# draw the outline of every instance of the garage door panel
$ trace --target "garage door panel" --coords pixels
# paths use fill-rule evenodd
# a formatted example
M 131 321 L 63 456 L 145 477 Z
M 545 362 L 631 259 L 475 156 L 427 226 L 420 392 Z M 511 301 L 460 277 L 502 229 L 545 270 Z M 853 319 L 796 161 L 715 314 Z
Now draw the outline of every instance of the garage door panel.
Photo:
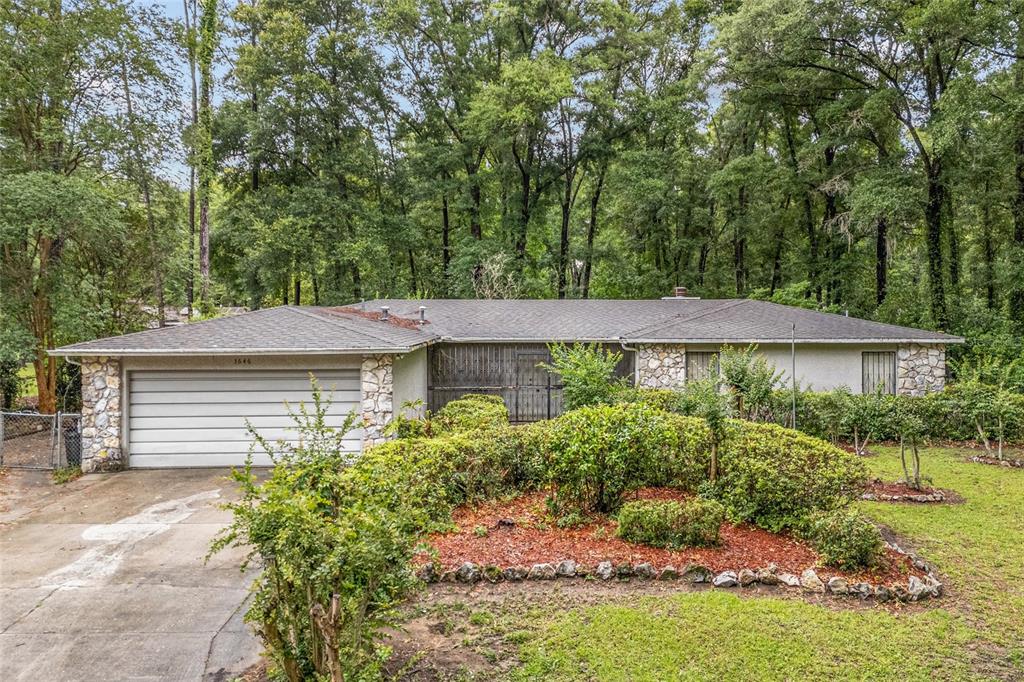
M 244 465 L 244 455 L 240 463 L 238 454 L 225 453 L 215 454 L 181 454 L 177 456 L 173 465 L 169 464 L 165 455 L 149 455 L 133 453 L 131 466 L 138 468 L 166 468 L 170 466 L 179 467 L 228 467 Z M 253 465 L 258 467 L 271 466 L 273 463 L 267 455 L 261 453 L 253 456 Z
M 313 397 L 310 391 L 279 391 L 255 390 L 253 391 L 206 391 L 142 392 L 135 394 L 132 399 L 132 404 L 154 404 L 197 403 L 258 403 L 281 404 L 286 401 L 295 404 L 300 402 L 313 403 Z M 335 393 L 334 400 L 340 402 L 345 398 Z M 346 394 L 353 395 L 352 391 Z
M 132 381 L 152 380 L 152 379 L 173 381 L 180 380 L 186 381 L 212 379 L 218 380 L 245 379 L 296 379 L 308 382 L 308 377 L 311 372 L 319 381 L 327 378 L 348 379 L 359 379 L 359 368 L 355 366 L 351 368 L 314 370 L 249 370 L 245 369 L 233 370 L 133 370 L 131 374 Z
M 235 428 L 201 428 L 193 427 L 173 429 L 142 429 L 133 431 L 131 443 L 159 442 L 172 441 L 182 442 L 205 441 L 248 441 L 253 439 L 245 427 Z M 298 432 L 293 428 L 272 428 L 256 426 L 256 433 L 260 436 L 272 441 L 279 439 L 291 440 L 298 438 Z M 336 428 L 342 425 L 338 422 L 328 425 Z
M 260 436 L 272 442 L 283 440 L 295 446 L 299 437 L 289 410 L 298 414 L 301 403 L 312 404 L 307 372 L 300 370 L 275 371 L 259 370 L 196 371 L 182 370 L 146 370 L 129 374 L 128 445 L 130 467 L 177 467 L 243 465 L 252 445 L 252 435 L 245 426 L 247 418 Z M 350 413 L 358 410 L 360 399 L 358 370 L 343 369 L 316 373 L 324 386 L 328 426 L 340 428 Z M 342 446 L 346 451 L 358 452 L 361 447 L 362 429 L 345 434 Z M 264 454 L 255 460 L 259 465 L 270 463 Z
M 211 414 L 211 405 L 204 403 L 184 403 L 164 404 L 158 403 L 138 404 L 133 401 L 130 413 L 131 417 L 203 417 Z M 288 413 L 283 403 L 256 404 L 248 403 L 216 403 L 216 415 L 244 417 L 275 416 L 287 416 Z M 357 400 L 336 400 L 328 406 L 322 404 L 327 415 L 345 415 L 354 408 Z M 294 413 L 299 413 L 299 401 L 288 403 Z M 306 401 L 307 407 L 312 401 Z
M 206 441 L 192 442 L 182 441 L 153 443 L 153 442 L 131 443 L 131 454 L 132 458 L 138 455 L 163 455 L 166 462 L 163 466 L 179 466 L 177 456 L 188 454 L 234 454 L 236 464 L 244 463 L 245 456 L 248 452 L 252 443 L 248 440 L 242 441 Z M 356 439 L 346 440 L 342 442 L 346 451 L 357 451 L 360 441 Z M 297 440 L 286 440 L 285 442 L 293 446 L 299 445 Z M 271 439 L 271 445 L 276 447 L 276 441 Z M 257 446 L 256 451 L 262 453 L 262 449 Z M 136 466 L 137 462 L 132 461 L 131 466 Z
M 187 426 L 191 428 L 234 428 L 245 429 L 246 418 L 258 430 L 269 428 L 295 428 L 295 422 L 292 417 L 284 415 L 251 415 L 247 416 L 237 415 L 211 416 L 187 416 Z M 142 430 L 147 429 L 179 429 L 183 426 L 182 416 L 131 416 L 130 421 L 130 428 Z M 328 425 L 339 427 L 343 424 L 347 415 L 336 412 L 327 414 Z
M 175 379 L 164 379 L 132 380 L 131 389 L 137 393 L 154 392 L 169 392 L 256 391 L 265 390 L 268 382 L 272 382 L 276 390 L 298 391 L 310 394 L 310 382 L 308 378 L 301 377 L 293 379 L 240 378 L 222 379 L 199 379 L 195 380 Z M 352 385 L 352 378 L 333 378 L 318 379 L 323 395 Z

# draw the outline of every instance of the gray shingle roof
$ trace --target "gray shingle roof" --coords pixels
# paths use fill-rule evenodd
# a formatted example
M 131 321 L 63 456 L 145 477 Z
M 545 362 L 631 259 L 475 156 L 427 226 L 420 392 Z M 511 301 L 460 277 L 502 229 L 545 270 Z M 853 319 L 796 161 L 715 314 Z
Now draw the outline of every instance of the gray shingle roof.
M 66 346 L 51 352 L 57 355 L 164 355 L 246 353 L 315 353 L 319 354 L 357 352 L 404 352 L 433 340 L 436 336 L 425 329 L 404 327 L 397 324 L 372 320 L 328 308 L 283 306 L 160 329 L 155 329 Z
M 753 300 L 664 299 L 660 300 L 547 300 L 383 299 L 362 303 L 363 315 L 356 309 L 283 306 L 178 326 L 75 344 L 51 351 L 57 355 L 190 355 L 240 353 L 324 354 L 335 353 L 384 352 L 402 353 L 437 340 L 470 341 L 586 341 L 748 343 L 789 342 L 795 322 L 797 342 L 864 343 L 960 343 L 960 337 Z M 387 323 L 374 318 L 383 304 L 389 306 L 393 319 Z M 415 325 L 420 306 L 426 306 L 427 325 Z
M 812 342 L 908 342 L 959 343 L 961 338 L 936 332 L 892 325 L 749 299 L 570 300 L 471 300 L 467 299 L 397 300 L 381 299 L 364 303 L 367 310 L 377 310 L 387 304 L 393 313 L 404 317 L 417 317 L 419 306 L 424 306 L 431 331 L 446 339 L 491 341 L 615 341 L 622 339 L 634 343 L 646 341 L 735 343 L 789 341 L 796 323 L 796 340 Z

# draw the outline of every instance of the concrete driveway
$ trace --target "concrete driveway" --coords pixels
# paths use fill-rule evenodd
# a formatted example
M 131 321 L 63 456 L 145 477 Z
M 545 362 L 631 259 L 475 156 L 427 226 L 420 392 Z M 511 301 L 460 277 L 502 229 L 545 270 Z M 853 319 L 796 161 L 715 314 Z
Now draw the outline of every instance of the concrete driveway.
M 252 573 L 239 574 L 240 551 L 227 550 L 203 564 L 210 540 L 230 519 L 217 505 L 235 496 L 235 486 L 222 470 L 135 471 L 88 475 L 63 487 L 49 483 L 48 472 L 10 471 L 0 481 L 0 680 L 230 680 L 259 660 L 259 644 L 242 619 Z

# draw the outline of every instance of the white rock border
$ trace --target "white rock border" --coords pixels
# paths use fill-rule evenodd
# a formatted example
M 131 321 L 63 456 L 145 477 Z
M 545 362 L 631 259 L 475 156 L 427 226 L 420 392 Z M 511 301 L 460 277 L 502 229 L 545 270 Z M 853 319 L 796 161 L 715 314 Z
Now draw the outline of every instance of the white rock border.
M 968 458 L 968 461 L 975 463 L 1011 468 L 1024 468 L 1024 460 L 1016 459 L 1007 459 L 999 460 L 998 458 L 990 456 L 975 455 Z
M 725 589 L 750 587 L 759 584 L 800 590 L 807 593 L 851 597 L 863 600 L 914 602 L 942 596 L 944 587 L 931 566 L 909 551 L 887 542 L 886 547 L 910 558 L 914 567 L 925 573 L 924 579 L 912 575 L 906 584 L 850 583 L 845 577 L 833 576 L 824 581 L 813 568 L 806 569 L 798 576 L 781 571 L 774 564 L 754 569 L 728 570 L 716 573 L 701 564 L 688 564 L 680 570 L 670 564 L 659 569 L 646 562 L 614 564 L 604 560 L 592 568 L 586 568 L 571 559 L 524 566 L 479 566 L 471 562 L 464 562 L 458 568 L 442 571 L 432 562 L 418 568 L 417 575 L 424 583 L 452 583 L 473 584 L 483 581 L 491 582 L 550 581 L 559 578 L 575 578 L 601 581 L 638 579 L 664 581 L 681 581 L 695 584 L 702 583 Z

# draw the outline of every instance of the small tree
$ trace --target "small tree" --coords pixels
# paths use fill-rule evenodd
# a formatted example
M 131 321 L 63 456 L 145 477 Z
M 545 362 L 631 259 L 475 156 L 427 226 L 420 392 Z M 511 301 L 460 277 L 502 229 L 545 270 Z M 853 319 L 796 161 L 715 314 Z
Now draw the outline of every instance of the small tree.
M 886 406 L 881 388 L 872 393 L 861 395 L 854 395 L 850 394 L 846 402 L 847 410 L 844 416 L 844 426 L 846 431 L 852 435 L 856 454 L 864 456 L 867 452 L 867 446 L 872 437 L 881 428 L 886 410 Z
M 925 432 L 924 421 L 917 412 L 917 401 L 894 398 L 892 412 L 895 425 L 900 438 L 900 452 L 901 462 L 904 474 L 904 482 L 909 486 L 919 491 L 922 487 L 921 465 L 920 461 L 919 446 Z M 911 466 L 908 470 L 907 457 L 908 449 L 911 455 Z
M 688 382 L 680 398 L 680 405 L 683 413 L 703 419 L 707 424 L 711 434 L 711 455 L 709 477 L 711 483 L 715 483 L 718 475 L 718 453 L 719 447 L 727 436 L 729 421 L 733 415 L 734 398 L 731 392 L 722 390 L 718 381 L 708 380 Z
M 730 387 L 735 391 L 738 417 L 757 421 L 763 416 L 763 412 L 771 406 L 774 391 L 781 383 L 785 373 L 778 370 L 762 356 L 757 354 L 757 346 L 752 344 L 743 350 L 724 348 L 719 357 L 719 364 L 723 378 Z
M 250 549 L 242 569 L 255 562 L 261 570 L 253 585 L 253 599 L 245 620 L 253 623 L 283 678 L 291 682 L 310 679 L 338 681 L 376 677 L 382 658 L 378 645 L 384 627 L 392 623 L 395 607 L 415 582 L 409 567 L 424 512 L 412 496 L 390 489 L 388 481 L 370 480 L 358 465 L 349 467 L 342 440 L 356 423 L 352 414 L 339 429 L 327 426 L 328 401 L 324 401 L 314 381 L 312 410 L 303 405 L 292 412 L 298 445 L 282 441 L 271 443 L 250 428 L 254 449 L 263 449 L 276 465 L 269 479 L 260 484 L 251 471 L 251 458 L 244 471 L 233 472 L 243 492 L 239 501 L 226 504 L 234 519 L 212 544 L 210 555 L 228 546 L 242 546 Z
M 553 360 L 551 364 L 541 364 L 546 370 L 561 377 L 563 385 L 563 398 L 566 411 L 590 405 L 610 404 L 615 390 L 624 384 L 622 380 L 614 380 L 614 370 L 622 358 L 622 354 L 607 349 L 595 343 L 591 344 L 576 343 L 570 346 L 565 344 L 558 343 L 548 345 Z

